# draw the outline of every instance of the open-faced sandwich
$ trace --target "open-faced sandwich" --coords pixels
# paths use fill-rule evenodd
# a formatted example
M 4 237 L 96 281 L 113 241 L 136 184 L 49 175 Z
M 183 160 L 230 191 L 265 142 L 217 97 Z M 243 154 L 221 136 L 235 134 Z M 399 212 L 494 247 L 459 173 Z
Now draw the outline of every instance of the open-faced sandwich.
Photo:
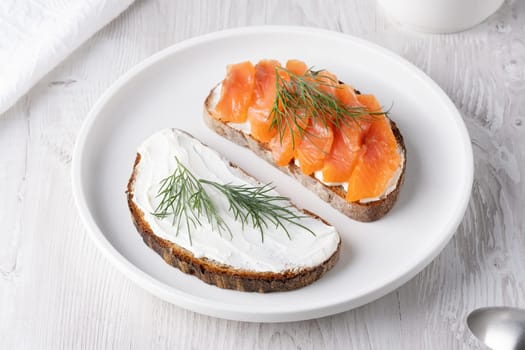
M 159 254 L 167 263 L 218 287 L 246 291 L 266 292 L 290 290 L 305 286 L 317 280 L 333 267 L 338 260 L 340 248 L 340 238 L 335 228 L 313 214 L 296 208 L 286 198 L 281 196 L 270 186 L 261 184 L 239 168 L 223 158 L 219 154 L 185 132 L 175 129 L 164 129 L 152 135 L 140 145 L 127 189 L 128 203 L 134 223 L 146 244 Z
M 406 151 L 402 136 L 395 123 L 389 119 L 374 96 L 370 94 L 361 94 L 351 86 L 339 81 L 335 75 L 325 70 L 309 69 L 303 61 L 289 60 L 285 66 L 274 60 L 263 60 L 254 65 L 250 62 L 228 65 L 226 78 L 212 90 L 206 100 L 204 117 L 208 126 L 216 132 L 237 144 L 248 147 L 260 156 L 295 178 L 321 198 L 352 219 L 363 221 L 377 220 L 386 214 L 396 202 L 400 188 L 403 182 L 406 164 Z

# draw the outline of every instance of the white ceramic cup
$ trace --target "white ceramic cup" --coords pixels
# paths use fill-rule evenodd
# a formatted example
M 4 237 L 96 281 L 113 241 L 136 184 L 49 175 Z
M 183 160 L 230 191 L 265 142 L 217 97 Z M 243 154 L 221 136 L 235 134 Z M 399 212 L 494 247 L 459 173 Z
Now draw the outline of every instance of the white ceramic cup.
M 500 7 L 504 0 L 378 0 L 378 4 L 382 7 L 384 14 L 394 21 L 413 30 L 434 33 L 447 33 L 456 32 L 468 29 L 480 23 L 493 13 Z

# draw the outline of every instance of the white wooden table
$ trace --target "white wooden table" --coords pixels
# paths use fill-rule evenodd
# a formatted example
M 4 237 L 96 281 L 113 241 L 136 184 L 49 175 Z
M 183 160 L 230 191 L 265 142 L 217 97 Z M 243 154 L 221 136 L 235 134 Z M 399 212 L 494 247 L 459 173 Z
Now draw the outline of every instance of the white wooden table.
M 475 29 L 460 34 L 437 36 L 406 32 L 387 21 L 371 1 L 348 0 L 314 1 L 251 1 L 139 0 L 123 14 L 82 46 L 38 84 L 0 119 L 0 349 L 100 349 L 109 348 L 232 349 L 480 349 L 465 327 L 465 317 L 472 308 L 489 305 L 525 306 L 525 1 L 508 0 L 497 14 Z M 476 171 L 472 197 L 466 216 L 453 239 L 435 261 L 403 287 L 368 305 L 332 317 L 296 323 L 270 324 L 243 323 L 212 318 L 181 309 L 158 299 L 131 283 L 105 260 L 88 238 L 74 205 L 70 186 L 70 162 L 76 135 L 89 109 L 105 89 L 125 71 L 154 52 L 187 38 L 225 28 L 257 24 L 288 24 L 321 27 L 355 35 L 380 44 L 403 56 L 429 74 L 451 97 L 462 113 L 473 142 Z

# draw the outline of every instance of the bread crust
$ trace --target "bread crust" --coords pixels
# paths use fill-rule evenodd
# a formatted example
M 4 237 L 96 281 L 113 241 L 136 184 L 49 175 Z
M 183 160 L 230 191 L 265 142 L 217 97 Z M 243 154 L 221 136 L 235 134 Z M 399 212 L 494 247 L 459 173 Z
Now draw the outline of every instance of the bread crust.
M 295 178 L 304 186 L 315 193 L 323 200 L 339 211 L 352 219 L 364 222 L 371 222 L 379 219 L 391 210 L 397 200 L 400 189 L 404 183 L 406 164 L 406 149 L 403 137 L 397 126 L 393 121 L 389 119 L 391 126 L 399 148 L 404 155 L 401 174 L 398 180 L 394 190 L 381 199 L 367 203 L 353 202 L 348 202 L 345 197 L 346 194 L 342 186 L 327 186 L 321 182 L 312 175 L 307 175 L 303 174 L 299 167 L 292 162 L 285 166 L 280 167 L 275 165 L 271 151 L 267 143 L 262 143 L 254 139 L 242 131 L 231 126 L 212 117 L 211 111 L 213 110 L 214 94 L 217 87 L 210 91 L 210 93 L 204 102 L 204 120 L 207 126 L 215 132 L 236 144 L 250 149 L 256 154 L 285 173 Z
M 141 156 L 137 153 L 132 173 L 127 186 L 127 199 L 133 222 L 146 245 L 159 254 L 166 263 L 177 268 L 185 273 L 193 275 L 205 282 L 221 288 L 242 291 L 263 293 L 267 292 L 284 291 L 300 288 L 312 283 L 320 278 L 335 265 L 339 258 L 341 242 L 340 240 L 336 251 L 320 265 L 310 268 L 305 268 L 294 270 L 287 270 L 279 273 L 271 272 L 259 272 L 234 268 L 206 258 L 196 258 L 191 252 L 176 244 L 160 237 L 155 234 L 146 220 L 142 211 L 134 202 L 134 185 L 137 166 L 140 162 Z

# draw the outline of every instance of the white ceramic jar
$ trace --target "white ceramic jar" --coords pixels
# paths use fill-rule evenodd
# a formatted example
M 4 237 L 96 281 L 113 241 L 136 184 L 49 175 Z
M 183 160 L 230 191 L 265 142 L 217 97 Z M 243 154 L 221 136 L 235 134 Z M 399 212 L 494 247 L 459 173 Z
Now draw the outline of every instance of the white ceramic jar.
M 456 32 L 468 29 L 480 23 L 493 13 L 500 7 L 504 0 L 378 0 L 378 3 L 387 17 L 400 24 L 412 30 L 434 33 L 447 33 Z

